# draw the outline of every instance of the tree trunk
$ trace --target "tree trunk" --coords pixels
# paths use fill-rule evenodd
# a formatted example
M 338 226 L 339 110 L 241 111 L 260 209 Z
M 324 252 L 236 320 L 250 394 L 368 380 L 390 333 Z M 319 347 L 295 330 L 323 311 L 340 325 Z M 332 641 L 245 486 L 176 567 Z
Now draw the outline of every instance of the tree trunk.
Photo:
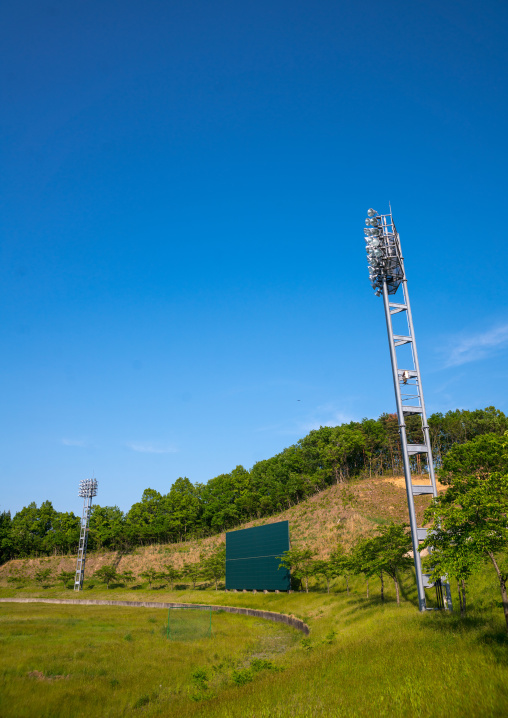
M 464 579 L 463 578 L 461 582 L 462 588 L 462 600 L 461 605 L 463 608 L 463 614 L 461 613 L 461 617 L 462 615 L 465 617 L 466 615 L 466 587 Z
M 384 583 L 383 574 L 382 570 L 380 574 L 381 588 L 381 599 L 383 603 L 384 601 Z
M 327 592 L 329 595 L 330 590 L 329 592 L 329 586 L 330 582 L 328 577 L 326 578 L 327 584 Z
M 398 582 L 396 575 L 394 578 L 394 581 L 396 592 L 397 605 L 401 605 L 400 604 L 399 583 Z
M 308 576 L 305 577 L 306 585 L 306 593 L 308 593 Z
M 506 579 L 502 574 L 493 553 L 489 551 L 487 553 L 493 564 L 499 579 L 502 598 L 503 607 L 506 624 L 508 634 L 508 596 L 506 586 Z
M 461 581 L 457 581 L 457 586 L 459 599 L 460 609 L 460 613 L 461 617 L 465 617 L 465 610 L 463 606 L 462 596 L 460 582 Z

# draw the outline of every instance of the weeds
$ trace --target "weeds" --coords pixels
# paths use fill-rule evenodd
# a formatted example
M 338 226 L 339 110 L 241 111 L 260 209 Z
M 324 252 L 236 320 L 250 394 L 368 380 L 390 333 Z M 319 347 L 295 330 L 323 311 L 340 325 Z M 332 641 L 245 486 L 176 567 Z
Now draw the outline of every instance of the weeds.
M 503 633 L 503 615 L 497 604 L 497 587 L 488 571 L 471 583 L 467 618 L 438 612 L 419 614 L 415 604 L 414 579 L 408 573 L 402 585 L 403 604 L 397 609 L 393 588 L 388 587 L 385 604 L 380 602 L 378 581 L 370 581 L 370 598 L 366 599 L 363 579 L 351 579 L 351 592 L 272 594 L 226 594 L 213 591 L 188 591 L 186 600 L 215 605 L 228 604 L 305 616 L 312 633 L 308 638 L 288 627 L 255 618 L 213 612 L 213 638 L 189 642 L 167 641 L 154 624 L 164 624 L 165 616 L 161 609 L 90 606 L 0 603 L 0 673 L 2 677 L 1 718 L 31 718 L 38 715 L 54 718 L 84 718 L 92 714 L 115 718 L 134 711 L 151 718 L 176 715 L 180 718 L 238 718 L 243 715 L 258 718 L 351 718 L 373 716 L 404 718 L 409 715 L 427 718 L 443 713 L 453 718 L 461 716 L 499 716 L 508 714 L 508 643 Z M 149 600 L 151 593 L 118 589 L 120 598 Z M 409 677 L 407 670 L 416 655 L 420 678 Z M 110 597 L 104 587 L 90 594 L 96 598 Z M 134 636 L 135 650 L 127 649 L 125 635 Z M 167 592 L 162 601 L 178 600 L 178 594 Z M 27 677 L 31 671 L 40 671 L 43 681 Z M 10 588 L 3 591 L 12 596 L 20 593 Z
M 253 681 L 253 672 L 249 669 L 242 669 L 238 670 L 234 670 L 232 673 L 232 680 L 235 685 L 242 686 L 249 682 Z

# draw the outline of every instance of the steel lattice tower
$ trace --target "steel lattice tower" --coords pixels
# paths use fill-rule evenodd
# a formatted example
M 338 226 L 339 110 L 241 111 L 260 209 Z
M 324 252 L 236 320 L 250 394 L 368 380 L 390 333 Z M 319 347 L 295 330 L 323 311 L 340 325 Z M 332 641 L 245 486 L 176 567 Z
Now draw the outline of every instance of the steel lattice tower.
M 414 496 L 426 494 L 437 496 L 437 490 L 428 422 L 426 413 L 411 310 L 399 235 L 394 224 L 392 214 L 381 215 L 369 208 L 364 231 L 369 265 L 369 276 L 376 296 L 383 296 L 400 436 L 402 458 L 404 469 L 419 605 L 421 611 L 427 610 L 425 588 L 435 586 L 438 606 L 452 609 L 450 587 L 445 579 L 434 584 L 429 581 L 429 575 L 423 573 L 420 554 L 418 550 L 419 543 L 426 538 L 427 528 L 417 527 Z M 412 483 L 410 457 L 426 454 L 426 464 L 431 484 L 417 485 Z M 420 416 L 423 439 L 421 444 L 407 443 L 406 417 L 414 415 Z M 411 350 L 409 366 L 402 364 L 403 368 L 399 368 L 397 357 L 397 348 L 408 344 Z M 405 316 L 405 327 L 402 333 L 395 333 L 393 326 L 392 316 L 398 314 Z M 402 284 L 402 301 L 397 303 L 390 300 L 390 295 L 395 295 Z
M 84 502 L 80 528 L 80 535 L 76 570 L 74 586 L 75 591 L 82 590 L 84 577 L 90 513 L 92 504 L 92 498 L 97 495 L 97 490 L 98 484 L 97 480 L 93 478 L 80 481 L 79 492 L 79 496 L 84 498 Z

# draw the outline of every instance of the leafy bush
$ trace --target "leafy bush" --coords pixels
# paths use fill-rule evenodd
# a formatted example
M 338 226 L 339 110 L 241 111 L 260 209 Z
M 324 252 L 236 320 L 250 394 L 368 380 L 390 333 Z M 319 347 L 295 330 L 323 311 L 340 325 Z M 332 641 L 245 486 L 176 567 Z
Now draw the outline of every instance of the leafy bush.
M 253 680 L 253 672 L 249 669 L 241 669 L 239 670 L 234 670 L 232 673 L 232 679 L 234 684 L 241 686 Z

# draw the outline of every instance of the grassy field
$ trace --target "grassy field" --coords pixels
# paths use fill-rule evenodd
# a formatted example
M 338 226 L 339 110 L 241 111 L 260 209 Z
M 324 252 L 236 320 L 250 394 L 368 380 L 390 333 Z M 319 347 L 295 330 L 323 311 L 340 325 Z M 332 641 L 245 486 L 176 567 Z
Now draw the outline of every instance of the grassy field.
M 83 593 L 88 598 L 175 601 L 238 605 L 283 612 L 301 617 L 312 627 L 309 639 L 293 629 L 258 619 L 214 612 L 212 638 L 190 642 L 167 641 L 163 634 L 167 613 L 157 609 L 0 603 L 0 669 L 2 680 L 0 711 L 1 716 L 125 716 L 289 716 L 505 716 L 508 712 L 508 644 L 494 578 L 488 570 L 472 587 L 468 619 L 438 612 L 421 615 L 415 610 L 413 581 L 409 574 L 403 582 L 404 603 L 397 608 L 391 586 L 386 604 L 380 604 L 378 586 L 372 582 L 370 598 L 366 599 L 363 581 L 355 579 L 350 597 L 338 584 L 336 593 L 234 594 L 210 590 L 176 591 L 89 590 Z M 0 595 L 73 597 L 73 592 L 54 589 L 37 591 L 5 589 Z

